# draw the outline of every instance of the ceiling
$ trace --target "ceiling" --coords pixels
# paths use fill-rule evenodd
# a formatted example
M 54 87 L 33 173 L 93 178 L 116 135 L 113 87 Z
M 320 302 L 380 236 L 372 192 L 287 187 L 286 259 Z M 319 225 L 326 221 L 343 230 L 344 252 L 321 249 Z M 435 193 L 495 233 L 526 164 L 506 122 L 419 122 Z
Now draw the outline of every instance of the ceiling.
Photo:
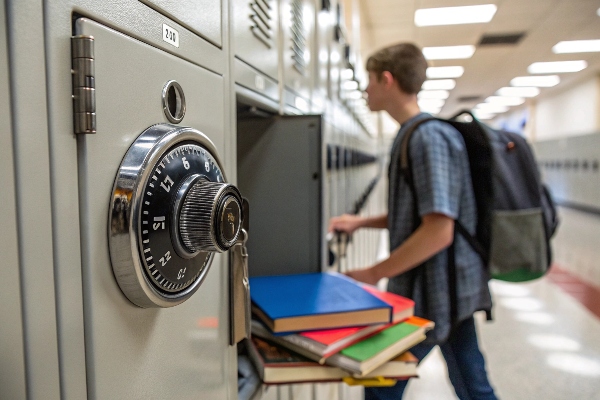
M 600 53 L 553 54 L 551 48 L 561 40 L 600 39 L 600 17 L 597 13 L 600 6 L 600 0 L 382 0 L 354 0 L 360 11 L 360 51 L 362 60 L 366 60 L 369 54 L 382 47 L 399 42 L 410 41 L 421 47 L 461 45 L 476 45 L 476 50 L 472 58 L 460 60 L 440 60 L 430 61 L 430 66 L 450 66 L 459 65 L 464 67 L 464 74 L 456 80 L 456 87 L 452 90 L 439 115 L 449 117 L 466 108 L 471 108 L 496 92 L 499 88 L 508 86 L 511 79 L 518 76 L 528 76 L 527 67 L 534 62 L 572 60 L 586 60 L 589 66 L 581 72 L 560 74 L 561 83 L 553 88 L 542 88 L 537 98 L 541 98 L 600 72 Z M 496 4 L 498 8 L 492 20 L 488 23 L 423 27 L 416 27 L 414 23 L 415 10 L 425 8 L 464 6 L 478 4 Z M 497 45 L 477 46 L 483 34 L 511 34 L 525 32 L 524 37 L 515 45 Z M 480 100 L 459 101 L 459 97 L 476 96 Z M 519 107 L 526 107 L 534 98 Z

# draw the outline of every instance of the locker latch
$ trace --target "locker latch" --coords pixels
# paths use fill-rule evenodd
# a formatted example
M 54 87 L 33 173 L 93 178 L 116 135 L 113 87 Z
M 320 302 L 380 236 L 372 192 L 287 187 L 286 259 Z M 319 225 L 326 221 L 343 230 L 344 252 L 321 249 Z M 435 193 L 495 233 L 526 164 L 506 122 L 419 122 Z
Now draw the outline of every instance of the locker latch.
M 242 340 L 250 337 L 251 316 L 250 301 L 250 293 L 248 267 L 248 256 L 246 244 L 248 237 L 248 232 L 242 228 L 239 241 L 231 248 L 230 265 L 230 345 L 234 345 Z

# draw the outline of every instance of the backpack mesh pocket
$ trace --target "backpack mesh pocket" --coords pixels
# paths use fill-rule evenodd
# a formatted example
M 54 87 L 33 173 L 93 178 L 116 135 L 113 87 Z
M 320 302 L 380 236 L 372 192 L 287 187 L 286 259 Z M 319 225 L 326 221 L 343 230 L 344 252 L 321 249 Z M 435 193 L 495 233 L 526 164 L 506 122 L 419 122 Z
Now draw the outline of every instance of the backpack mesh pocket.
M 516 282 L 531 280 L 542 276 L 547 270 L 548 261 L 547 257 L 547 243 L 545 235 L 543 216 L 541 208 L 533 208 L 518 210 L 497 210 L 493 212 L 492 221 L 492 239 L 490 257 L 490 273 L 493 278 Z

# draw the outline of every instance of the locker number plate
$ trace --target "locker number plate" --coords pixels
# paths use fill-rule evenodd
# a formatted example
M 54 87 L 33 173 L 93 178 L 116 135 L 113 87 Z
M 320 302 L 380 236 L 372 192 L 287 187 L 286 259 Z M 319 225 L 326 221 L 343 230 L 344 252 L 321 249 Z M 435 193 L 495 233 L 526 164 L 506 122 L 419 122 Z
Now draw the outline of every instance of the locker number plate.
M 178 48 L 179 48 L 179 32 L 173 28 L 163 23 L 162 28 L 162 37 L 163 41 L 164 41 Z

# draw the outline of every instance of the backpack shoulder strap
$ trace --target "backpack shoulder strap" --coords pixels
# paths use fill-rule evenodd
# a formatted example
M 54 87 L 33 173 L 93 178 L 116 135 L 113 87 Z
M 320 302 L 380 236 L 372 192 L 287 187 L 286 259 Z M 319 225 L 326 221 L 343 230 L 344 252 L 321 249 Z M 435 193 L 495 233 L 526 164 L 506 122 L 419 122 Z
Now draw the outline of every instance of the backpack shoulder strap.
M 469 233 L 467 229 L 463 226 L 461 222 L 457 219 L 455 222 L 455 231 L 461 235 L 478 255 L 481 259 L 485 266 L 487 264 L 489 257 L 488 253 L 477 239 L 476 237 Z
M 413 184 L 412 175 L 410 168 L 410 164 L 409 143 L 412 136 L 415 130 L 423 123 L 433 120 L 437 120 L 437 118 L 432 117 L 428 117 L 415 122 L 408 127 L 402 139 L 400 146 L 400 170 L 401 174 L 406 180 L 409 185 L 414 193 L 414 188 Z

